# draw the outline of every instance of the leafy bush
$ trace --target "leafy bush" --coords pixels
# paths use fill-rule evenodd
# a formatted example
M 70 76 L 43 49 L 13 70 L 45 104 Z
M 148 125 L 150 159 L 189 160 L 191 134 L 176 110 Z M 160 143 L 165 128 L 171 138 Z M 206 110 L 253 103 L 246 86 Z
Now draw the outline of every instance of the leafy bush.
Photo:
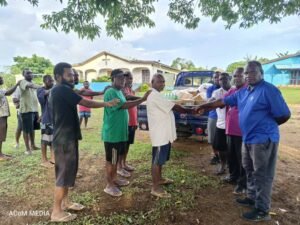
M 145 92 L 149 90 L 150 88 L 150 86 L 146 83 L 144 83 L 140 86 L 139 91 L 141 92 Z
M 92 79 L 92 82 L 110 82 L 111 80 L 110 76 L 104 75 L 105 76 L 101 76 L 96 79 Z
M 1 74 L 0 76 L 2 76 L 4 81 L 4 86 L 5 88 L 9 88 L 15 85 L 16 83 L 16 79 L 15 75 L 9 74 Z

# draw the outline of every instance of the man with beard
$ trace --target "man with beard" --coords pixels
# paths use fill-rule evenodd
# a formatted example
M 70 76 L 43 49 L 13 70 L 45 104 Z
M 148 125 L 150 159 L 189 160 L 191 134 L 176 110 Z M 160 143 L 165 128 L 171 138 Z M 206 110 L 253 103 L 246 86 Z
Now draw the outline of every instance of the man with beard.
M 51 215 L 51 221 L 56 222 L 65 222 L 73 220 L 76 218 L 76 214 L 66 213 L 64 209 L 76 210 L 77 211 L 81 210 L 85 207 L 77 203 L 71 203 L 68 199 L 68 192 L 69 188 L 74 186 L 78 167 L 78 140 L 82 139 L 79 123 L 79 119 L 77 113 L 77 104 L 80 104 L 90 108 L 110 107 L 117 104 L 118 100 L 114 99 L 108 102 L 100 102 L 84 99 L 73 91 L 74 85 L 74 75 L 71 65 L 67 63 L 58 63 L 54 69 L 54 74 L 57 85 L 51 90 L 49 98 L 50 113 L 51 115 L 54 131 L 53 136 L 53 146 L 55 157 L 55 167 L 56 183 L 54 195 L 54 202 L 53 211 Z

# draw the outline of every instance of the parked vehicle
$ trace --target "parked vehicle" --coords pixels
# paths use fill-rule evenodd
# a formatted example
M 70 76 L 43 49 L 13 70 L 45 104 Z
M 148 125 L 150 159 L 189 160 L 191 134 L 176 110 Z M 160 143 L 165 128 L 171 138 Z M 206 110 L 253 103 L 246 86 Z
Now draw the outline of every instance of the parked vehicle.
M 207 121 L 208 119 L 207 114 L 201 115 L 186 114 L 182 113 L 174 112 L 176 124 L 177 137 L 191 137 L 189 136 L 194 135 L 207 136 Z M 214 71 L 185 71 L 185 72 L 181 72 L 177 75 L 174 87 L 174 89 L 198 88 L 201 84 L 211 82 Z M 144 104 L 138 106 L 138 117 L 139 129 L 143 130 L 147 130 L 149 129 L 148 125 L 146 105 Z M 186 107 L 194 107 L 192 106 L 183 106 Z

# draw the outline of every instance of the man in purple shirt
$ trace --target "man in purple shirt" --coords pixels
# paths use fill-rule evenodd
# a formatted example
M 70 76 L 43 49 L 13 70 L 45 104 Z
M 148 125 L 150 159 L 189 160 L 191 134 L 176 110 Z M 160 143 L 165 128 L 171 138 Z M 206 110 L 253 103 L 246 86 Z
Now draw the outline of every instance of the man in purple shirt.
M 241 158 L 242 138 L 242 134 L 240 129 L 239 122 L 238 114 L 239 112 L 237 106 L 233 106 L 231 107 L 227 107 L 226 120 L 226 129 L 228 153 L 228 157 L 229 175 L 223 179 L 225 182 L 232 183 L 237 183 L 237 184 L 233 192 L 235 194 L 240 194 L 245 193 L 246 189 L 246 175 L 244 170 L 242 167 Z M 230 96 L 236 92 L 238 92 L 241 88 L 245 87 L 244 70 L 241 66 L 234 71 L 233 77 L 233 82 L 235 86 L 230 89 L 225 95 L 224 97 Z

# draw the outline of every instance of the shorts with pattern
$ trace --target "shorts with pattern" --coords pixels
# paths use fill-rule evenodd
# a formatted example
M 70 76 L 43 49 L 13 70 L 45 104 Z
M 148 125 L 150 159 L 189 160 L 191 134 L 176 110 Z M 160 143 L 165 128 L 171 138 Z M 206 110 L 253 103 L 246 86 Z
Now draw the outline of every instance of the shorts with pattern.
M 169 160 L 170 156 L 171 147 L 171 143 L 168 143 L 168 144 L 161 146 L 156 147 L 152 147 L 152 164 L 155 165 L 163 165 Z
M 50 123 L 45 123 L 47 124 L 41 123 L 41 143 L 47 145 L 51 146 L 52 145 L 53 135 L 53 125 Z
M 91 117 L 91 112 L 82 111 L 80 112 L 79 113 L 79 117 L 82 118 L 87 118 Z

